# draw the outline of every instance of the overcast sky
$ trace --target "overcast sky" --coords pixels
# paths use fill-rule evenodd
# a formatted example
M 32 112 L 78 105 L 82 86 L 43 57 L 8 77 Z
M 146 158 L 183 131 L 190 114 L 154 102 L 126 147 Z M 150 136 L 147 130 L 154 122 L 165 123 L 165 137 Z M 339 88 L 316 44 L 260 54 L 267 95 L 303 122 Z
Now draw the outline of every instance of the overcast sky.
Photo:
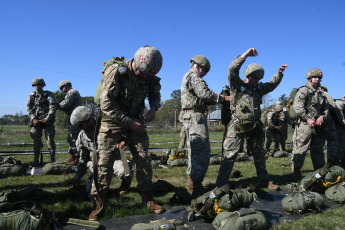
M 227 71 L 231 61 L 251 47 L 257 48 L 258 57 L 249 57 L 240 72 L 242 77 L 246 66 L 253 62 L 261 64 L 265 70 L 264 82 L 268 81 L 277 71 L 280 64 L 289 64 L 281 84 L 270 95 L 275 99 L 284 94 L 288 95 L 293 87 L 300 87 L 306 83 L 306 74 L 310 68 L 320 68 L 324 74 L 322 84 L 326 85 L 333 98 L 341 98 L 345 92 L 343 85 L 345 68 L 345 32 L 344 28 L 345 16 L 345 1 L 341 0 L 318 1 L 310 0 L 266 0 L 218 1 L 190 0 L 176 1 L 159 0 L 155 1 L 65 0 L 53 1 L 47 0 L 0 1 L 0 28 L 1 32 L 0 53 L 0 74 L 2 85 L 0 93 L 0 115 L 20 113 L 26 114 L 26 101 L 29 95 L 34 89 L 31 85 L 33 78 L 43 77 L 47 85 L 44 90 L 57 91 L 60 80 L 70 80 L 74 88 L 78 90 L 82 96 L 94 96 L 98 84 L 101 78 L 102 63 L 114 56 L 123 56 L 127 59 L 131 59 L 138 48 L 145 45 L 152 45 L 161 51 L 163 58 L 163 66 L 158 75 L 161 79 L 162 91 L 162 100 L 170 99 L 170 95 L 173 90 L 180 89 L 183 75 L 188 71 L 190 58 L 196 55 L 205 55 L 211 61 L 211 70 L 204 78 L 213 91 L 220 92 L 223 86 L 227 84 Z

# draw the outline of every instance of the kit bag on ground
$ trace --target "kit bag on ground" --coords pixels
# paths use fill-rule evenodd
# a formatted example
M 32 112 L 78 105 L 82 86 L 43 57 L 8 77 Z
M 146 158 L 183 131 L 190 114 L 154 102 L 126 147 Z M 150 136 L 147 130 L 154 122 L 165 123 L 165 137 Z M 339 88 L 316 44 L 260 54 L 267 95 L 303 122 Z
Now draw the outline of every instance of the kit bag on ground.
M 24 167 L 21 164 L 21 162 L 16 160 L 12 157 L 7 157 L 5 158 L 0 158 L 0 178 L 4 178 L 10 176 L 19 176 L 24 175 L 25 171 Z
M 288 195 L 282 199 L 282 205 L 283 213 L 287 215 L 291 215 L 295 213 L 302 213 L 309 210 L 310 211 L 319 212 L 320 208 L 323 204 L 324 203 L 324 199 L 319 193 L 315 192 L 311 192 L 307 191 L 301 192 L 297 191 L 299 192 L 294 192 Z
M 210 158 L 210 165 L 219 165 L 220 164 L 222 159 L 221 156 L 216 155 L 212 155 Z
M 345 171 L 342 167 L 338 166 L 334 166 L 330 167 L 326 164 L 321 168 L 315 171 L 310 173 L 303 178 L 302 178 L 297 187 L 301 188 L 303 190 L 308 190 L 317 192 L 322 193 L 324 193 L 326 189 L 338 183 L 343 181 L 345 177 Z
M 249 208 L 244 208 L 234 212 L 230 212 L 226 211 L 222 212 L 217 215 L 212 223 L 214 227 L 218 230 L 231 230 L 248 229 L 263 230 L 268 228 L 267 220 L 266 219 L 264 215 L 259 211 Z
M 171 166 L 186 166 L 188 161 L 187 156 L 187 151 L 183 149 L 174 148 L 170 150 L 170 152 L 169 157 L 167 161 L 167 165 Z
M 56 175 L 72 173 L 72 169 L 71 165 L 67 165 L 66 163 L 58 162 L 54 162 L 52 163 L 48 163 L 43 167 L 42 172 L 43 175 Z
M 151 221 L 151 223 L 140 223 L 136 224 L 131 227 L 131 230 L 162 230 L 160 229 L 169 230 L 183 230 L 187 229 L 182 221 L 173 219 L 169 220 L 161 219 L 155 221 Z
M 276 151 L 273 155 L 273 157 L 280 158 L 289 156 L 289 153 L 285 151 L 281 150 Z
M 332 186 L 325 191 L 325 195 L 329 201 L 331 201 L 337 203 L 344 203 L 345 201 L 345 183 L 343 182 L 341 183 L 339 183 L 333 186 Z
M 197 198 L 191 201 L 191 206 L 187 208 L 189 222 L 200 218 L 208 219 L 212 219 L 219 213 L 225 211 L 233 211 L 240 208 L 246 208 L 250 206 L 253 200 L 257 200 L 257 196 L 255 192 L 248 191 L 250 189 L 237 188 L 231 189 L 230 183 L 225 185 L 208 192 Z

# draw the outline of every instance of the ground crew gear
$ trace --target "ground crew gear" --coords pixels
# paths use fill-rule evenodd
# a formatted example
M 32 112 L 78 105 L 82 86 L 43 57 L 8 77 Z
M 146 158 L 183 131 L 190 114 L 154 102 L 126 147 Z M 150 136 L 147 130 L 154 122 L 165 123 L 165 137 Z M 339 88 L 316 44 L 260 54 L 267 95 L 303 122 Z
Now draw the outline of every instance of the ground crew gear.
M 45 165 L 44 166 L 42 170 L 42 174 L 45 175 L 54 175 L 67 174 L 72 172 L 72 170 L 71 166 L 66 164 L 66 163 L 59 162 L 55 162 L 53 163 L 49 163 Z
M 32 86 L 39 85 L 46 86 L 45 81 L 41 78 L 34 78 L 32 82 Z
M 323 77 L 323 74 L 321 70 L 317 68 L 312 68 L 314 69 L 309 70 L 306 76 L 307 79 L 308 77 L 308 79 L 312 77 L 316 77 L 321 78 Z
M 187 229 L 182 221 L 173 219 L 169 220 L 163 219 L 158 219 L 160 220 L 150 221 L 152 222 L 148 224 L 146 223 L 140 223 L 136 224 L 131 227 L 131 230 L 156 230 L 160 229 L 173 230 L 183 230 Z
M 283 198 L 282 203 L 283 213 L 287 215 L 291 215 L 297 213 L 302 213 L 308 210 L 312 210 L 318 212 L 320 211 L 320 207 L 324 204 L 324 199 L 319 193 L 306 191 L 302 192 L 297 191 L 290 194 Z
M 262 66 L 259 64 L 253 63 L 249 65 L 248 65 L 245 70 L 244 73 L 245 76 L 248 77 L 254 77 L 260 79 L 262 79 L 264 76 L 264 70 Z
M 72 88 L 72 85 L 70 81 L 66 80 L 62 80 L 59 84 L 58 87 L 61 91 L 63 87 L 69 84 Z
M 137 69 L 144 73 L 152 75 L 152 76 L 157 74 L 160 70 L 162 66 L 163 59 L 161 54 L 159 50 L 157 48 L 150 46 L 145 46 L 140 48 L 139 48 L 134 55 L 134 65 L 135 63 Z
M 192 58 L 191 59 L 190 61 L 192 64 L 195 63 L 202 67 L 206 69 L 206 70 L 208 73 L 211 67 L 209 60 L 204 56 L 200 55 L 197 55 Z
M 333 202 L 340 203 L 344 203 L 345 201 L 345 182 L 342 182 L 330 187 L 325 191 L 325 196 L 326 194 L 327 199 Z

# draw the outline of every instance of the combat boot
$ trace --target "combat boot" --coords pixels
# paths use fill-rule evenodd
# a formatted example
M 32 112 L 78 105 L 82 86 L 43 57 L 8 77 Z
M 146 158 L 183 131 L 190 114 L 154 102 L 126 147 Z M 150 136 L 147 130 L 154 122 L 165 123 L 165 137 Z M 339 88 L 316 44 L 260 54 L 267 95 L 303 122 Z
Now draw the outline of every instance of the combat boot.
M 153 198 L 152 191 L 146 191 L 141 193 L 142 197 L 142 205 L 145 206 L 149 209 L 153 211 L 154 213 L 159 214 L 163 213 L 165 210 L 164 208 L 155 202 L 154 203 Z
M 75 160 L 73 155 L 71 153 L 70 156 L 68 159 L 64 160 L 66 163 L 67 161 L 67 163 Z
M 292 171 L 293 175 L 292 179 L 294 183 L 295 181 L 296 183 L 302 179 L 301 171 L 301 167 L 295 166 L 293 162 L 292 163 Z
M 203 188 L 202 181 L 198 182 L 197 181 L 193 181 L 193 186 L 192 199 L 194 199 L 202 195 L 207 192 L 206 188 L 204 186 Z
M 40 152 L 36 152 L 38 151 L 34 152 L 34 161 L 32 162 L 32 166 L 35 167 L 39 166 L 39 158 Z
M 123 179 L 120 186 L 118 190 L 119 191 L 119 195 L 123 195 L 129 193 L 130 186 L 131 184 L 131 180 L 128 178 L 124 179 Z
M 193 189 L 193 181 L 192 181 L 190 176 L 188 176 L 188 180 L 187 184 L 186 189 L 192 191 Z
M 55 162 L 55 150 L 52 150 L 50 151 L 51 163 Z
M 264 181 L 260 183 L 260 187 L 265 188 L 269 188 L 267 189 L 279 191 L 280 189 L 281 188 L 277 185 L 276 185 L 271 181 Z
M 92 221 L 96 221 L 98 220 L 100 215 L 101 215 L 101 212 L 103 208 L 103 203 L 101 199 L 97 196 L 93 196 L 93 209 L 90 215 L 89 216 L 89 220 Z

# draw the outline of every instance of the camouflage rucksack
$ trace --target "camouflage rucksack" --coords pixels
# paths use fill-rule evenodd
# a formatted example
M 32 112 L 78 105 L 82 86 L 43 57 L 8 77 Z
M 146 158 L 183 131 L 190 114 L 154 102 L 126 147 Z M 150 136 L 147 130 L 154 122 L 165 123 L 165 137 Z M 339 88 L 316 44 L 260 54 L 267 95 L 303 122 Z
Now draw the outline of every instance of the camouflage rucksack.
M 42 172 L 43 175 L 56 175 L 72 173 L 73 172 L 72 169 L 71 165 L 67 165 L 66 163 L 58 162 L 54 162 L 52 163 L 48 163 L 43 167 Z
M 268 228 L 267 221 L 264 215 L 259 211 L 249 208 L 244 208 L 234 212 L 229 212 L 225 211 L 220 213 L 217 215 L 212 223 L 214 227 L 218 230 L 231 230 L 248 229 L 263 230 Z
M 169 230 L 183 230 L 187 229 L 182 221 L 173 219 L 169 220 L 161 219 L 154 221 L 150 221 L 152 222 L 148 224 L 146 223 L 140 223 L 136 224 L 131 227 L 131 230 L 162 230 L 160 229 Z
M 325 196 L 326 194 L 327 199 L 333 202 L 340 203 L 344 203 L 345 201 L 345 182 L 341 183 L 339 183 L 333 186 L 332 186 L 325 191 Z
M 100 72 L 102 73 L 103 75 L 107 68 L 113 65 L 118 65 L 119 67 L 119 72 L 124 74 L 127 73 L 127 64 L 123 57 L 112 57 L 112 58 L 107 61 L 108 62 L 103 62 L 103 67 L 104 65 L 103 71 Z M 100 106 L 100 99 L 102 88 L 102 80 L 101 80 L 97 87 L 95 97 L 94 96 L 94 101 L 96 104 L 96 105 Z
M 289 156 L 289 153 L 287 151 L 279 150 L 277 151 L 273 154 L 273 157 L 280 158 Z
M 167 161 L 167 165 L 172 166 L 183 166 L 187 165 L 188 160 L 187 157 L 187 151 L 183 149 L 180 149 L 174 148 L 170 150 L 170 152 L 169 157 Z
M 295 213 L 302 213 L 307 210 L 320 211 L 320 207 L 324 204 L 324 199 L 319 193 L 315 192 L 304 191 L 302 192 L 297 191 L 290 194 L 283 198 L 282 203 L 282 207 L 284 214 L 289 215 L 291 215 Z
M 10 176 L 19 176 L 24 175 L 25 171 L 24 167 L 21 164 L 21 162 L 16 160 L 12 157 L 7 157 L 3 159 L 1 157 L 0 168 L 0 178 L 4 178 Z
M 295 98 L 299 89 L 307 86 L 302 86 L 299 88 L 293 88 L 290 93 L 289 99 L 288 99 L 289 101 L 287 105 L 288 111 L 289 116 L 291 120 L 295 120 L 294 121 L 298 119 L 298 116 L 294 108 L 293 109 L 293 104 L 295 100 Z M 310 94 L 308 89 L 308 98 L 307 105 L 309 108 L 310 102 L 311 104 L 311 98 L 313 95 L 311 92 Z

